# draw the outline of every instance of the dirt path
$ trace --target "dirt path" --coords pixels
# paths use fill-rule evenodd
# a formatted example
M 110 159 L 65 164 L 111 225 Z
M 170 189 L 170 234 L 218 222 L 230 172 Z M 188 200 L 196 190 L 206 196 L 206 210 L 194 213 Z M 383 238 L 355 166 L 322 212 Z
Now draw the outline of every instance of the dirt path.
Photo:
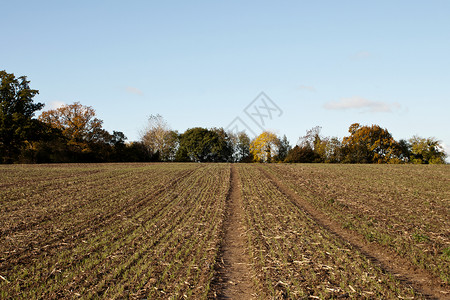
M 218 261 L 219 265 L 216 276 L 216 279 L 213 285 L 214 299 L 253 299 L 255 298 L 250 265 L 250 260 L 246 251 L 245 232 L 243 222 L 243 212 L 241 194 L 240 188 L 241 184 L 238 172 L 232 163 L 231 168 L 230 189 L 227 197 L 226 216 L 224 224 L 224 236 Z
M 309 202 L 298 195 L 291 189 L 287 187 L 273 175 L 262 167 L 258 167 L 263 175 L 267 177 L 277 188 L 281 192 L 285 195 L 295 204 L 306 212 L 319 224 L 335 235 L 351 244 L 355 248 L 362 252 L 366 256 L 376 265 L 380 267 L 384 270 L 392 274 L 406 284 L 412 286 L 413 288 L 431 299 L 449 299 L 448 288 L 441 286 L 440 280 L 426 271 L 415 266 L 410 262 L 393 251 L 375 243 L 369 243 L 362 236 L 355 232 L 344 228 L 337 222 L 331 219 L 326 215 L 312 206 Z

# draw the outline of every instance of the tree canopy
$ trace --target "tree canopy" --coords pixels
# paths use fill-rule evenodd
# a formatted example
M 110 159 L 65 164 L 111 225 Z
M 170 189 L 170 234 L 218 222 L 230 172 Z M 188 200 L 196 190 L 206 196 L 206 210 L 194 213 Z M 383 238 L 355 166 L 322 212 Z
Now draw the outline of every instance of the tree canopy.
M 252 156 L 250 153 L 250 144 L 251 140 L 245 132 L 238 132 L 234 137 L 234 161 L 239 162 L 251 162 L 252 160 Z
M 358 163 L 406 163 L 439 164 L 445 163 L 446 154 L 442 146 L 442 142 L 433 137 L 426 138 L 414 136 L 408 140 L 404 139 L 397 142 L 388 130 L 377 125 L 361 125 L 355 122 L 349 126 L 350 135 L 343 138 L 321 136 L 321 126 L 313 127 L 300 137 L 297 145 L 292 148 L 286 136 L 280 137 L 266 130 L 252 140 L 245 132 L 231 133 L 221 128 L 191 128 L 180 134 L 172 129 L 160 114 L 150 115 L 146 129 L 142 132 L 140 141 L 125 142 L 127 138 L 121 131 L 115 131 L 111 134 L 102 127 L 103 121 L 97 117 L 95 109 L 78 102 L 42 112 L 38 119 L 34 118 L 35 113 L 43 108 L 43 103 L 34 103 L 34 97 L 40 92 L 31 88 L 25 75 L 17 78 L 3 70 L 0 74 L 0 163 L 87 162 L 162 161 L 219 162 L 247 162 Z
M 41 125 L 37 120 L 33 119 L 35 112 L 41 109 L 45 105 L 41 103 L 34 103 L 33 99 L 40 91 L 31 89 L 26 76 L 16 78 L 14 74 L 10 74 L 3 70 L 0 73 L 0 161 L 10 163 L 17 160 L 22 148 L 29 142 L 40 138 L 39 133 L 42 129 Z
M 198 127 L 186 130 L 180 137 L 179 148 L 176 155 L 176 160 L 181 161 L 208 162 L 222 162 L 231 161 L 232 157 L 232 149 L 231 140 L 226 132 L 222 129 L 209 129 Z
M 386 163 L 398 159 L 400 152 L 400 148 L 397 142 L 393 138 L 386 128 L 384 129 L 377 125 L 367 126 L 362 126 L 358 123 L 354 123 L 349 128 L 350 136 L 342 138 L 344 139 L 342 144 L 345 150 L 346 154 L 345 160 L 354 163 Z
M 178 132 L 171 130 L 167 123 L 161 115 L 157 114 L 158 115 L 151 115 L 148 120 L 148 126 L 142 134 L 142 142 L 155 157 L 162 161 L 173 161 L 175 158 L 176 152 L 178 149 Z
M 107 133 L 102 128 L 103 121 L 97 118 L 95 110 L 91 107 L 82 105 L 78 102 L 72 103 L 74 104 L 64 105 L 56 109 L 45 111 L 39 116 L 39 120 L 57 129 L 61 130 L 64 136 L 69 140 L 69 144 L 79 148 L 82 151 L 88 151 L 89 147 L 89 143 L 100 141 L 107 139 Z
M 428 138 L 422 138 L 418 136 L 414 136 L 409 140 L 410 146 L 409 144 L 410 154 L 410 158 L 413 163 L 424 164 L 440 164 L 445 163 L 445 159 L 446 155 L 441 145 L 440 141 L 432 137 Z
M 255 162 L 272 162 L 274 157 L 276 157 L 278 153 L 278 147 L 280 144 L 278 137 L 273 133 L 266 131 L 263 132 L 251 142 L 250 147 L 250 152 L 253 156 Z

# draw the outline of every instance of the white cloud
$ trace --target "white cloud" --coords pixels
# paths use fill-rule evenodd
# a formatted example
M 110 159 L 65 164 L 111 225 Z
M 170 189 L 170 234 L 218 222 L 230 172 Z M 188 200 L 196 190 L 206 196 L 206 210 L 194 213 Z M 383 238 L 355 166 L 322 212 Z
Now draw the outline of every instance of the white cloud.
M 61 101 L 51 101 L 48 105 L 48 109 L 52 110 L 57 109 L 67 104 Z
M 312 86 L 301 85 L 300 84 L 299 89 L 304 90 L 310 91 L 311 92 L 316 92 L 316 89 Z
M 140 89 L 134 87 L 128 86 L 127 88 L 126 86 L 126 91 L 132 94 L 138 95 L 141 96 L 144 94 Z
M 324 108 L 330 110 L 338 110 L 357 109 L 364 112 L 391 112 L 400 108 L 399 104 L 395 102 L 394 103 L 390 103 L 379 101 L 374 101 L 370 100 L 360 97 L 352 97 L 348 98 L 342 98 L 338 101 L 331 102 L 325 103 Z
M 367 51 L 360 51 L 358 52 L 353 55 L 352 56 L 353 59 L 359 60 L 371 58 L 373 56 L 372 53 L 371 53 Z

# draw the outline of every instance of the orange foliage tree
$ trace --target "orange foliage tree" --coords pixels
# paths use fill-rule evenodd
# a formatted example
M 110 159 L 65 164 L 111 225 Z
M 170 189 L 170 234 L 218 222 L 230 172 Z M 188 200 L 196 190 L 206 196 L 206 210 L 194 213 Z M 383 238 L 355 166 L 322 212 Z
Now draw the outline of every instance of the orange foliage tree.
M 362 126 L 358 123 L 354 123 L 349 128 L 350 136 L 343 138 L 342 146 L 343 146 L 346 155 L 344 161 L 354 163 L 391 163 L 400 162 L 399 157 L 399 153 L 400 151 L 399 146 L 387 129 L 384 129 L 377 125 L 367 126 Z
M 56 109 L 45 111 L 39 116 L 39 120 L 50 125 L 54 128 L 61 130 L 63 134 L 68 140 L 68 144 L 74 146 L 78 147 L 83 151 L 88 151 L 89 147 L 88 148 L 89 143 L 102 140 L 107 132 L 101 128 L 103 121 L 95 117 L 95 110 L 89 106 L 83 106 L 78 102 L 69 105 L 65 105 Z

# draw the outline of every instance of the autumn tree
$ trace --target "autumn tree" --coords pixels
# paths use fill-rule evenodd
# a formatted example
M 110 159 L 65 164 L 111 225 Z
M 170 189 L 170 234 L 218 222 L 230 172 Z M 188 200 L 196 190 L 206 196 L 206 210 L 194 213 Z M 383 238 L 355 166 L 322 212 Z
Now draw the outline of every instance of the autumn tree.
M 169 125 L 167 123 L 161 115 L 157 114 L 158 115 L 151 115 L 148 120 L 148 124 L 146 129 L 142 134 L 141 140 L 144 145 L 148 148 L 149 152 L 156 156 L 159 160 L 164 161 L 173 161 L 177 150 L 179 141 L 177 132 L 170 129 Z
M 414 136 L 409 140 L 411 157 L 410 158 L 413 163 L 420 164 L 444 164 L 446 155 L 440 142 L 440 141 L 432 137 L 428 138 L 422 138 L 418 136 Z
M 265 131 L 253 140 L 250 145 L 250 152 L 253 156 L 255 162 L 272 162 L 274 157 L 277 155 L 278 151 L 279 140 L 275 134 L 267 131 Z
M 56 109 L 45 111 L 39 116 L 39 120 L 50 125 L 54 128 L 61 130 L 63 134 L 68 140 L 68 145 L 74 147 L 83 152 L 90 151 L 89 147 L 89 143 L 102 142 L 108 139 L 107 132 L 101 128 L 103 121 L 95 117 L 96 115 L 95 110 L 89 106 L 83 106 L 78 102 L 69 105 L 65 105 Z
M 398 144 L 390 134 L 387 129 L 384 129 L 377 125 L 367 126 L 362 126 L 358 123 L 354 123 L 349 128 L 350 136 L 343 138 L 342 145 L 346 155 L 345 160 L 346 162 L 357 163 L 385 163 L 399 160 L 400 149 Z

